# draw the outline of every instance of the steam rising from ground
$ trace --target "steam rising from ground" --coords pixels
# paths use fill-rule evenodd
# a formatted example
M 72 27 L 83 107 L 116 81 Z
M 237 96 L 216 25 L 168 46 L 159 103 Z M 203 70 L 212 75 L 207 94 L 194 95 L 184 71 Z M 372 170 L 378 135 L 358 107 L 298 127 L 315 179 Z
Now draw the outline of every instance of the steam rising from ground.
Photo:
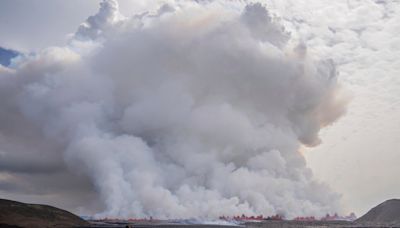
M 331 61 L 315 59 L 308 55 L 305 44 L 295 44 L 279 22 L 260 4 L 245 4 L 226 1 L 217 1 L 200 3 L 185 1 L 162 6 L 159 10 L 126 18 L 119 14 L 117 1 L 105 0 L 98 14 L 91 17 L 81 25 L 68 46 L 48 48 L 35 55 L 15 60 L 11 68 L 0 68 L 0 117 L 0 141 L 3 160 L 17 157 L 18 153 L 48 160 L 42 167 L 49 168 L 66 165 L 72 176 L 87 176 L 106 207 L 99 216 L 149 216 L 164 218 L 216 217 L 222 215 L 281 213 L 289 217 L 299 215 L 320 215 L 338 210 L 338 196 L 323 184 L 315 181 L 299 150 L 302 145 L 314 146 L 319 143 L 318 133 L 320 128 L 333 122 L 344 112 L 345 100 L 341 96 L 334 65 Z

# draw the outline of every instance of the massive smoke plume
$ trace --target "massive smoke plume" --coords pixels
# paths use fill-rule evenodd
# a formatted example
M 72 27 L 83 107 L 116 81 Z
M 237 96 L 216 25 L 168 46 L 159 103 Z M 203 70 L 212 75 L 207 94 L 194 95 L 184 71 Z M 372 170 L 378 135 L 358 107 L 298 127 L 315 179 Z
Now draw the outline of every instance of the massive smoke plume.
M 63 181 L 74 183 L 73 179 L 80 176 L 79 182 L 90 182 L 104 206 L 99 216 L 137 217 L 148 216 L 164 218 L 216 217 L 221 215 L 254 214 L 317 215 L 338 210 L 339 197 L 326 186 L 315 181 L 299 150 L 302 145 L 313 146 L 319 143 L 318 133 L 320 129 L 336 120 L 344 111 L 345 102 L 341 97 L 334 65 L 331 61 L 315 59 L 307 53 L 307 45 L 294 42 L 279 22 L 260 3 L 248 4 L 227 1 L 197 2 L 185 1 L 164 5 L 157 10 L 142 13 L 128 18 L 118 13 L 118 3 L 112 0 L 106 0 L 101 3 L 100 11 L 82 24 L 65 47 L 50 47 L 38 53 L 14 59 L 10 67 L 0 67 L 0 151 L 2 170 L 11 173 L 55 172 L 60 169 L 69 171 Z

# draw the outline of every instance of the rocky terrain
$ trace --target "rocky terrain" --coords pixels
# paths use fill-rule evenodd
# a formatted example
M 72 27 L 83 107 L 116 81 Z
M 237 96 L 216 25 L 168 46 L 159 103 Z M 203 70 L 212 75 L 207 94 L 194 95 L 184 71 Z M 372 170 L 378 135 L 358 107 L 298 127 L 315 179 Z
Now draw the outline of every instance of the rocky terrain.
M 394 199 L 388 200 L 371 209 L 368 213 L 353 222 L 347 221 L 323 221 L 319 220 L 311 221 L 303 221 L 283 220 L 279 221 L 269 220 L 254 222 L 244 222 L 230 223 L 226 221 L 222 221 L 218 224 L 203 223 L 198 221 L 192 222 L 184 220 L 168 221 L 153 220 L 134 222 L 124 222 L 120 220 L 117 222 L 91 221 L 90 223 L 71 213 L 51 206 L 35 204 L 28 204 L 7 200 L 0 199 L 0 227 L 28 227 L 32 228 L 41 227 L 92 227 L 103 228 L 114 227 L 112 228 L 121 227 L 123 228 L 128 227 L 142 228 L 149 227 L 175 227 L 184 228 L 221 227 L 225 228 L 232 227 L 276 228 L 313 227 L 400 227 L 400 199 Z
M 400 227 L 400 199 L 392 199 L 384 202 L 373 208 L 364 215 L 357 220 L 355 221 L 359 224 L 370 225 L 395 226 Z
M 8 200 L 0 199 L 0 227 L 27 227 L 31 228 L 62 227 L 78 227 L 87 226 L 90 224 L 79 217 L 67 211 L 50 206 L 45 205 L 33 204 L 27 204 L 19 202 Z

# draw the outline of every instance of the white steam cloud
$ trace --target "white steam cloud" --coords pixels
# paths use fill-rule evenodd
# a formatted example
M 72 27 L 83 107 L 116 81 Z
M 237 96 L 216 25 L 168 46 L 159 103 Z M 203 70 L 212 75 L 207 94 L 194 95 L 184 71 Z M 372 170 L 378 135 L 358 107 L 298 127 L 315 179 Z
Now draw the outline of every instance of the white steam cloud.
M 326 186 L 314 180 L 299 150 L 302 144 L 310 146 L 319 144 L 318 131 L 337 119 L 344 111 L 345 101 L 340 94 L 334 65 L 331 61 L 315 59 L 308 55 L 305 44 L 295 45 L 281 24 L 259 3 L 247 5 L 229 1 L 195 2 L 178 2 L 163 6 L 158 10 L 126 18 L 119 14 L 117 1 L 104 0 L 98 14 L 90 17 L 81 25 L 68 46 L 48 48 L 35 55 L 14 61 L 13 68 L 0 68 L 0 141 L 0 155 L 4 159 L 26 156 L 34 157 L 46 173 L 45 165 L 39 162 L 45 158 L 49 171 L 65 164 L 72 176 L 87 176 L 105 207 L 99 216 L 176 218 L 205 217 L 245 214 L 251 215 L 280 213 L 290 217 L 300 215 L 318 215 L 339 210 L 339 197 Z

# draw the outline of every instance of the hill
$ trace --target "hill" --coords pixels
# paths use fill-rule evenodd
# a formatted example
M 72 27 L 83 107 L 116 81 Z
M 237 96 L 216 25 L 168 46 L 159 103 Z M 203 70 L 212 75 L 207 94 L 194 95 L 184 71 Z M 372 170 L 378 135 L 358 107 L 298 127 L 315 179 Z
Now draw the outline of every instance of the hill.
M 392 199 L 384 202 L 373 208 L 369 211 L 363 216 L 356 220 L 357 223 L 368 224 L 381 224 L 400 225 L 400 199 Z
M 89 224 L 85 221 L 79 217 L 67 211 L 50 206 L 45 205 L 33 204 L 27 204 L 10 200 L 0 199 L 0 226 L 9 227 L 30 227 L 34 228 L 39 227 L 69 227 L 88 226 Z

